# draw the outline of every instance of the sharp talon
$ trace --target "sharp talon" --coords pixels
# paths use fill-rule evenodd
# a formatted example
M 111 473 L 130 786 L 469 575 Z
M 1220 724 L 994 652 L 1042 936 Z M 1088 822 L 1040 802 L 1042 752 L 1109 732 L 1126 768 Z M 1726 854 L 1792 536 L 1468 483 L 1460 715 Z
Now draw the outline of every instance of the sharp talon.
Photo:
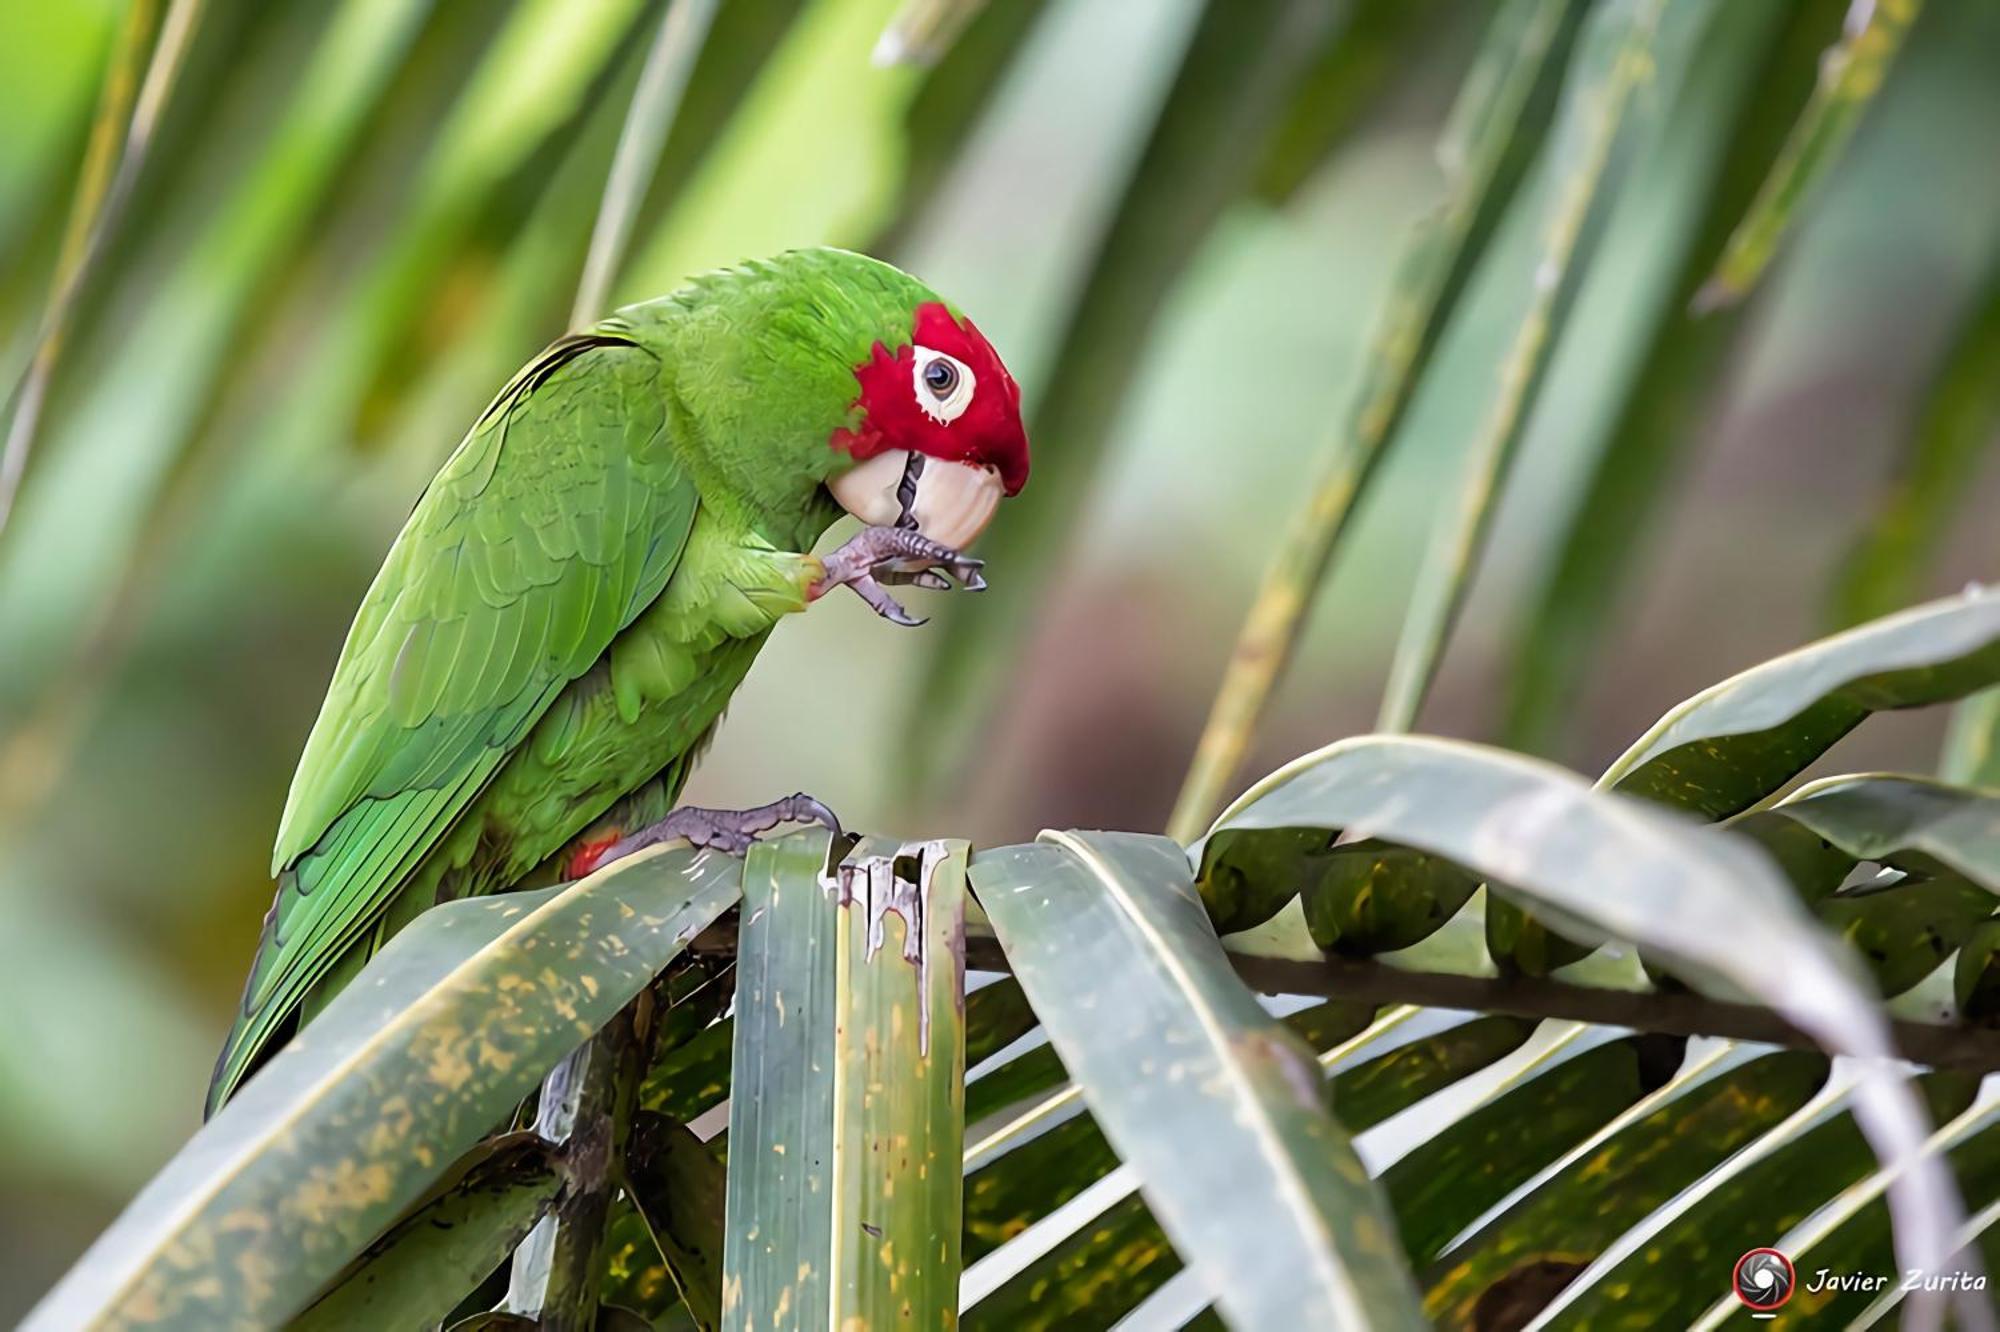
M 843 830 L 837 817 L 824 803 L 801 791 L 781 802 L 785 819 L 792 822 L 817 824 L 826 828 L 837 836 L 842 835 Z
M 878 615 L 894 623 L 907 627 L 916 627 L 927 621 L 913 616 L 883 588 L 872 574 L 863 574 L 848 584 Z
M 884 585 L 908 585 L 936 591 L 952 590 L 951 578 L 967 590 L 984 590 L 983 563 L 909 528 L 901 527 L 867 527 L 823 560 L 824 576 L 809 589 L 809 599 L 815 600 L 836 585 L 850 586 L 883 618 L 909 628 L 926 622 L 911 615 L 887 592 Z
M 843 831 L 839 820 L 825 804 L 801 791 L 778 801 L 743 810 L 719 810 L 688 806 L 677 809 L 658 822 L 609 846 L 590 868 L 600 868 L 637 851 L 668 841 L 684 840 L 695 848 L 735 856 L 744 855 L 761 834 L 787 822 L 822 825 L 839 836 Z
M 879 572 L 875 575 L 878 582 L 887 585 L 907 585 L 930 591 L 951 591 L 955 587 L 945 576 L 933 570 L 926 569 L 917 571 L 892 570 Z

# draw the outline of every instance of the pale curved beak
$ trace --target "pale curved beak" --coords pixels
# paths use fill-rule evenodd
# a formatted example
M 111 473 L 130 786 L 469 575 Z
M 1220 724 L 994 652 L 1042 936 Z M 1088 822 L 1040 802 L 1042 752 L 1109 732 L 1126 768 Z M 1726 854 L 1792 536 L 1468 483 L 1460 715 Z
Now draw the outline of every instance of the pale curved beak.
M 891 450 L 864 461 L 829 481 L 828 487 L 842 507 L 866 524 L 886 527 L 911 524 L 924 535 L 954 549 L 964 549 L 986 529 L 1005 491 L 997 469 L 925 457 L 911 487 L 904 486 L 911 463 L 907 450 Z

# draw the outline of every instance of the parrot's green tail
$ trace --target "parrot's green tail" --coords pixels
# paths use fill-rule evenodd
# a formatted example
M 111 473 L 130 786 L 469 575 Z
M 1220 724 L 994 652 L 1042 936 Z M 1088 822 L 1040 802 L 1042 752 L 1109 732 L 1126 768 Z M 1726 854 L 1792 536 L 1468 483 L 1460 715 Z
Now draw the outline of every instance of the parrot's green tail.
M 234 1020 L 218 1054 L 207 1091 L 203 1118 L 211 1119 L 234 1092 L 262 1062 L 267 1052 L 281 1046 L 286 1023 L 270 1023 L 260 1020 L 269 1016 L 254 1000 L 265 979 L 265 967 L 253 964 Z M 257 956 L 259 962 L 269 956 L 269 945 L 276 921 L 276 905 L 266 917 Z M 291 876 L 289 871 L 280 879 L 279 895 L 287 890 Z

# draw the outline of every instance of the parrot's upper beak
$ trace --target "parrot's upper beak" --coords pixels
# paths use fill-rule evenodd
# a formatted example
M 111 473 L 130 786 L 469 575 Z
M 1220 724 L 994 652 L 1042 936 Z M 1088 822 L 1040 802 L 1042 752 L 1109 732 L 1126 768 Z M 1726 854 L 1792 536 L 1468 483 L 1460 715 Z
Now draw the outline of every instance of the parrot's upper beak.
M 982 533 L 991 520 L 1005 491 L 998 469 L 935 458 L 894 449 L 872 457 L 829 481 L 829 489 L 843 508 L 870 526 L 910 526 L 930 538 L 956 550 L 965 549 Z

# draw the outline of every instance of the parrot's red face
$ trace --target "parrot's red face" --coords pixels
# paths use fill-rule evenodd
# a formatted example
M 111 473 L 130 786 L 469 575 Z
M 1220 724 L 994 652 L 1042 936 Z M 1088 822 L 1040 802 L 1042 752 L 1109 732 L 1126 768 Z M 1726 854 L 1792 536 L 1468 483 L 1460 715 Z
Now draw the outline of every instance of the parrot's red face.
M 859 424 L 836 431 L 831 444 L 858 464 L 829 481 L 829 488 L 845 508 L 872 525 L 912 527 L 956 549 L 969 544 L 988 524 L 1002 496 L 1018 493 L 1029 477 L 1029 447 L 1020 414 L 1020 389 L 992 347 L 969 320 L 956 319 L 941 302 L 917 307 L 909 339 L 894 348 L 876 341 L 870 359 L 857 366 Z

